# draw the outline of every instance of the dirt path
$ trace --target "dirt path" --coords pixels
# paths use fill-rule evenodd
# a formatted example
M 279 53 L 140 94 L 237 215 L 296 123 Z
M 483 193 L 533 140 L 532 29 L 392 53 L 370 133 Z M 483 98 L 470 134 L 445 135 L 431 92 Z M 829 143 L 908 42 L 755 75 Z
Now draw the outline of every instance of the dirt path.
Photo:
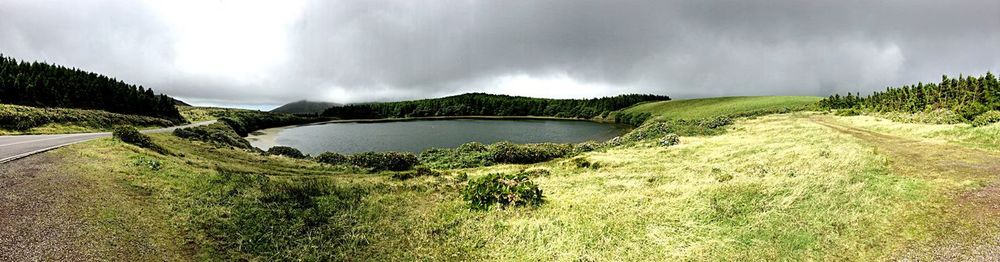
M 63 174 L 55 163 L 59 163 L 59 159 L 51 154 L 40 154 L 0 165 L 0 261 L 75 261 L 96 259 L 81 250 L 85 250 L 78 241 L 85 234 L 82 220 L 66 211 L 68 206 L 80 201 L 71 194 L 74 189 L 85 185 L 82 180 Z
M 1000 261 L 1000 179 L 1000 158 L 985 151 L 946 144 L 931 143 L 892 136 L 846 125 L 828 117 L 812 117 L 814 122 L 843 133 L 849 134 L 875 146 L 876 150 L 890 159 L 893 170 L 898 173 L 930 179 L 944 178 L 981 183 L 986 186 L 970 191 L 958 192 L 949 197 L 954 200 L 954 205 L 943 209 L 946 222 L 940 225 L 931 237 L 932 241 L 915 245 L 904 251 L 898 256 L 898 260 L 977 261 Z

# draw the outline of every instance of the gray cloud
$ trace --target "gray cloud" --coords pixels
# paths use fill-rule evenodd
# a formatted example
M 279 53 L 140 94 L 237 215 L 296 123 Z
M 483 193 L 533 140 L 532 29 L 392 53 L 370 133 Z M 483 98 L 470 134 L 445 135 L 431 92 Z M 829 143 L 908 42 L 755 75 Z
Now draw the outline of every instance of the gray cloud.
M 157 10 L 129 1 L 66 2 L 20 1 L 0 3 L 0 51 L 25 59 L 38 59 L 81 67 L 124 78 L 181 97 L 209 103 L 273 104 L 304 98 L 349 102 L 435 96 L 471 91 L 497 92 L 496 79 L 511 76 L 549 77 L 562 74 L 580 82 L 604 85 L 603 95 L 630 92 L 648 92 L 683 97 L 731 95 L 826 95 L 836 92 L 866 92 L 894 85 L 937 80 L 941 74 L 977 74 L 1000 69 L 1000 2 L 994 1 L 634 1 L 591 1 L 569 0 L 533 1 L 409 1 L 379 0 L 371 1 L 309 1 L 286 35 L 289 55 L 276 69 L 252 76 L 255 81 L 234 81 L 233 76 L 194 73 L 177 68 L 175 31 L 157 18 Z

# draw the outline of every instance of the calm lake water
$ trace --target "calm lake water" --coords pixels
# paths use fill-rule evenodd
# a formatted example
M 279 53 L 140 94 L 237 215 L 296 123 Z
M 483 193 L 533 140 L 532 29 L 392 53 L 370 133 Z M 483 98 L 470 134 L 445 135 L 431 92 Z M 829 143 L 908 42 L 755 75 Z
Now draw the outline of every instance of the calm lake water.
M 535 143 L 546 142 L 569 143 L 581 142 L 590 140 L 603 141 L 621 134 L 625 131 L 621 126 L 584 121 L 546 120 L 491 120 L 469 119 L 449 119 L 394 122 L 360 123 L 333 123 L 264 130 L 265 135 L 256 135 L 248 138 L 254 146 L 265 149 L 275 145 L 281 145 L 295 147 L 308 154 L 316 155 L 323 152 L 353 153 L 371 151 L 399 151 L 420 152 L 431 147 L 452 148 L 471 141 L 486 143 L 509 141 L 516 143 Z

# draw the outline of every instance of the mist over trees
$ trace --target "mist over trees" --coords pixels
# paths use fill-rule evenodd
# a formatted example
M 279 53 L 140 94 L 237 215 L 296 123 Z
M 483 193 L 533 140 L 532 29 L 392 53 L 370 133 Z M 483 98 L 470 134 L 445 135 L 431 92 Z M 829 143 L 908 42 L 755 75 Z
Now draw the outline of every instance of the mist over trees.
M 943 75 L 940 83 L 921 83 L 899 87 L 890 87 L 881 92 L 876 92 L 866 97 L 856 94 L 849 93 L 845 96 L 834 95 L 820 101 L 820 106 L 829 109 L 846 109 L 850 108 L 886 112 L 907 112 L 914 113 L 929 110 L 945 109 L 954 111 L 967 119 L 971 119 L 980 114 L 990 110 L 1000 110 L 1000 82 L 996 76 L 991 73 L 978 77 L 968 76 L 960 76 L 954 79 Z
M 148 116 L 161 118 L 176 122 L 184 122 L 175 105 L 175 99 L 162 94 L 158 95 L 150 89 L 125 83 L 116 79 L 78 69 L 38 62 L 20 62 L 13 58 L 0 56 L 0 103 L 40 107 L 92 109 L 124 114 Z
M 478 93 L 465 94 L 441 98 L 398 102 L 347 105 L 332 107 L 324 111 L 323 116 L 347 119 L 361 119 L 448 116 L 544 116 L 582 118 L 591 118 L 599 116 L 606 116 L 610 112 L 628 107 L 641 102 L 671 100 L 668 96 L 641 94 L 632 94 L 590 99 L 548 99 Z

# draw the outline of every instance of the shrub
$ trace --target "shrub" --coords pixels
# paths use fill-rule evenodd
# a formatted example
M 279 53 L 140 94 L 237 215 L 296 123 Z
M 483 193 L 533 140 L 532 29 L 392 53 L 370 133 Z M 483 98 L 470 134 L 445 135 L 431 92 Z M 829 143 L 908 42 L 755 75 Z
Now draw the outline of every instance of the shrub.
M 958 124 L 966 121 L 962 116 L 950 110 L 942 109 L 932 110 L 923 112 L 911 113 L 896 112 L 880 113 L 874 114 L 889 119 L 896 122 L 909 123 L 940 124 Z
M 342 154 L 331 152 L 325 152 L 316 157 L 316 161 L 326 164 L 335 165 L 345 164 L 348 163 L 348 157 Z
M 411 169 L 419 162 L 418 158 L 412 153 L 398 152 L 367 152 L 350 155 L 347 160 L 353 165 L 368 169 L 375 172 L 380 171 L 403 171 Z
M 965 119 L 968 120 L 974 120 L 975 117 L 981 114 L 990 110 L 990 108 L 980 103 L 976 102 L 972 102 L 970 103 L 961 105 L 956 108 L 955 111 L 957 113 Z
M 167 150 L 164 148 L 154 143 L 149 136 L 141 133 L 133 127 L 129 126 L 124 126 L 120 127 L 116 127 L 112 133 L 113 137 L 118 139 L 124 142 L 155 151 L 161 154 L 167 154 Z
M 661 122 L 657 122 L 644 125 L 637 128 L 622 136 L 621 140 L 617 143 L 637 142 L 649 139 L 654 139 L 659 138 L 671 132 L 670 126 L 666 123 Z
M 277 155 L 300 159 L 307 157 L 299 150 L 295 148 L 286 146 L 273 146 L 266 151 L 267 155 Z
M 219 122 L 209 125 L 192 127 L 174 130 L 173 134 L 178 137 L 212 143 L 217 145 L 248 149 L 253 148 L 250 143 L 238 135 L 232 128 L 232 127 L 224 123 Z
M 493 173 L 476 179 L 471 180 L 462 192 L 463 199 L 469 202 L 471 208 L 482 210 L 494 205 L 498 205 L 502 207 L 513 206 L 531 206 L 540 205 L 543 201 L 543 196 L 542 191 L 535 183 L 531 181 L 528 175 L 524 173 L 511 174 Z
M 573 152 L 576 153 L 582 153 L 589 152 L 602 148 L 603 145 L 600 143 L 592 141 L 588 141 L 586 142 L 578 143 L 574 145 Z
M 571 160 L 576 167 L 580 168 L 584 168 L 599 169 L 602 165 L 598 162 L 592 162 L 586 158 L 582 157 L 578 157 Z
M 980 126 L 985 126 L 994 123 L 1000 122 L 1000 111 L 992 110 L 993 111 L 988 111 L 977 116 L 976 116 L 972 122 L 972 125 L 977 127 Z
M 457 149 L 458 152 L 463 153 L 485 152 L 488 149 L 487 146 L 481 143 L 477 142 L 469 142 L 459 146 Z
M 489 147 L 489 159 L 493 162 L 497 163 L 528 164 L 542 162 L 557 158 L 570 154 L 573 150 L 572 145 L 547 143 L 533 144 L 515 144 L 508 142 L 500 142 L 494 144 Z
M 679 136 L 675 134 L 667 134 L 667 135 L 660 139 L 659 144 L 660 146 L 667 147 L 679 144 Z

